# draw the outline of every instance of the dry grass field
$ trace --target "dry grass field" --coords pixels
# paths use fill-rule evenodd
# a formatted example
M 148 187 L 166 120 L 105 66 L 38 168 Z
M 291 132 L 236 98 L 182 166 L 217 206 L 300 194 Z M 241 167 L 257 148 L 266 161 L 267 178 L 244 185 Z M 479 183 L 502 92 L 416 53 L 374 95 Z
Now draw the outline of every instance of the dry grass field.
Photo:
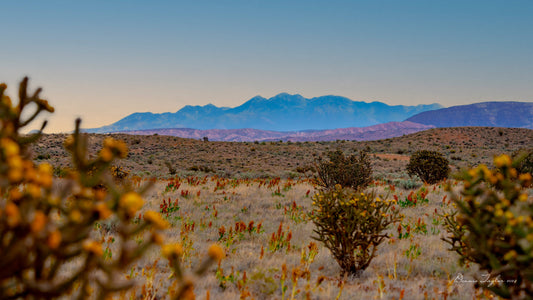
M 183 248 L 182 262 L 190 273 L 204 258 L 209 245 L 216 243 L 223 247 L 227 256 L 218 266 L 214 266 L 197 282 L 194 292 L 198 299 L 456 299 L 483 299 L 489 297 L 469 283 L 457 279 L 473 280 L 484 274 L 475 265 L 459 266 L 457 256 L 441 238 L 446 234 L 441 215 L 452 208 L 443 184 L 425 185 L 419 180 L 409 178 L 405 170 L 410 154 L 419 149 L 439 150 L 450 160 L 453 169 L 481 164 L 491 165 L 493 156 L 533 145 L 533 130 L 493 128 L 452 128 L 431 130 L 393 139 L 365 142 L 346 141 L 297 143 L 245 143 L 207 142 L 163 136 L 139 136 L 117 135 L 112 137 L 124 140 L 130 149 L 129 156 L 117 164 L 130 173 L 128 180 L 138 186 L 149 181 L 155 184 L 145 196 L 145 204 L 141 211 L 154 210 L 161 212 L 172 226 L 166 231 L 165 242 L 180 242 Z M 404 217 L 401 222 L 387 229 L 390 239 L 380 245 L 375 259 L 359 277 L 340 277 L 341 270 L 327 248 L 312 239 L 314 226 L 309 218 L 312 208 L 312 196 L 317 190 L 311 179 L 313 162 L 327 151 L 337 149 L 350 153 L 363 148 L 371 153 L 375 179 L 369 188 L 386 197 L 405 201 L 411 195 L 422 194 L 422 200 L 413 206 L 397 205 Z M 172 273 L 167 261 L 161 257 L 160 249 L 153 247 L 147 256 L 122 276 L 136 279 L 139 285 L 125 297 L 135 299 L 165 299 L 172 288 Z M 70 167 L 62 146 L 65 135 L 44 135 L 32 149 L 34 161 L 47 161 L 56 166 L 56 174 L 60 174 Z M 113 261 L 115 227 L 112 219 L 99 223 L 94 234 L 104 241 L 104 257 Z M 103 135 L 89 135 L 90 147 L 100 145 Z M 462 184 L 451 179 L 447 181 L 456 189 Z M 533 191 L 529 189 L 529 202 L 533 197 Z
M 378 254 L 369 267 L 360 277 L 339 278 L 340 269 L 327 248 L 312 239 L 314 226 L 307 216 L 311 209 L 311 196 L 315 187 L 306 180 L 244 179 L 234 180 L 215 177 L 191 177 L 184 179 L 160 180 L 146 197 L 147 202 L 144 209 L 160 209 L 173 226 L 167 232 L 166 241 L 182 243 L 184 250 L 183 263 L 192 268 L 200 261 L 209 245 L 215 242 L 224 247 L 227 256 L 218 267 L 214 267 L 196 286 L 195 293 L 199 299 L 204 299 L 208 292 L 212 299 L 238 299 L 247 295 L 248 299 L 283 299 L 282 288 L 286 288 L 284 299 L 335 299 L 339 294 L 341 299 L 456 299 L 474 299 L 477 293 L 471 284 L 454 282 L 454 278 L 463 274 L 465 278 L 473 279 L 478 272 L 474 267 L 459 267 L 456 254 L 446 250 L 449 246 L 439 239 L 445 234 L 439 213 L 443 213 L 450 205 L 441 185 L 433 185 L 420 187 L 428 191 L 426 198 L 428 202 L 400 209 L 404 216 L 400 232 L 396 226 L 387 230 L 392 238 L 379 247 Z M 136 291 L 137 296 L 157 295 L 158 299 L 168 296 L 170 269 L 165 260 L 161 259 L 157 248 L 146 259 L 132 270 L 133 277 L 140 280 L 141 286 Z M 372 187 L 384 195 L 405 199 L 411 191 L 393 187 L 378 181 Z M 112 225 L 108 223 L 101 232 L 106 240 L 113 234 Z M 315 253 L 310 257 L 311 243 L 316 243 Z M 107 243 L 110 255 L 113 251 L 113 243 Z M 283 280 L 284 265 L 288 276 Z M 166 205 L 168 213 L 161 209 Z

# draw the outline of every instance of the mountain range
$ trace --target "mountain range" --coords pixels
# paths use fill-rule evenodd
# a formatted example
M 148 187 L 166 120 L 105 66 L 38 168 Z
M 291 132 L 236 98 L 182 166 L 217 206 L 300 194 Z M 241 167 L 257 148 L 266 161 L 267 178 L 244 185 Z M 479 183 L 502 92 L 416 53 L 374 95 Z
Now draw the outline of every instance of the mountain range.
M 329 129 L 372 126 L 389 122 L 403 121 L 408 118 L 422 112 L 442 108 L 439 104 L 408 106 L 398 105 L 392 106 L 379 102 L 370 103 L 355 101 L 339 96 L 325 96 L 307 99 L 298 94 L 292 95 L 282 93 L 268 99 L 257 96 L 234 108 L 218 107 L 211 104 L 203 106 L 186 106 L 174 113 L 162 113 L 158 114 L 149 112 L 139 113 L 134 113 L 110 125 L 86 130 L 87 132 L 100 133 L 150 129 L 179 128 L 191 128 L 203 130 L 210 129 L 233 129 L 252 128 L 261 130 L 280 131 L 296 131 L 318 129 Z
M 355 101 L 339 96 L 325 96 L 307 99 L 299 95 L 291 95 L 282 93 L 269 99 L 257 96 L 239 106 L 232 108 L 215 106 L 211 104 L 203 106 L 186 106 L 174 113 L 134 113 L 110 125 L 86 130 L 86 132 L 99 133 L 124 132 L 131 134 L 157 134 L 178 136 L 188 138 L 206 138 L 217 141 L 265 141 L 280 140 L 303 141 L 323 141 L 343 139 L 350 140 L 373 140 L 398 136 L 437 127 L 452 127 L 473 126 L 533 128 L 533 102 L 485 102 L 444 108 L 439 104 L 408 106 L 398 105 L 392 106 L 379 102 L 368 103 Z

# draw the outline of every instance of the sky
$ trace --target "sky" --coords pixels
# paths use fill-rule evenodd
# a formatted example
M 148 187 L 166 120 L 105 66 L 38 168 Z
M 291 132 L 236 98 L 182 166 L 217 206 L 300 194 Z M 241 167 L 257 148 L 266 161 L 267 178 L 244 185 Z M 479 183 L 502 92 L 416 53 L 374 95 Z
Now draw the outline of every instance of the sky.
M 31 88 L 43 87 L 43 95 L 57 110 L 46 117 L 50 122 L 45 132 L 65 132 L 73 130 L 75 117 L 82 117 L 82 127 L 91 128 L 110 124 L 134 112 L 174 112 L 186 105 L 238 106 L 258 94 L 269 99 L 282 91 L 310 98 L 325 95 L 338 95 L 365 102 L 379 101 L 392 105 L 411 105 L 437 103 L 448 106 L 488 101 L 533 101 L 533 0 L 504 0 L 498 1 L 453 0 L 283 1 L 244 0 L 240 1 L 136 1 L 132 0 L 82 1 L 2 1 L 0 12 L 0 82 L 8 83 L 8 95 L 16 96 L 18 81 L 29 75 Z

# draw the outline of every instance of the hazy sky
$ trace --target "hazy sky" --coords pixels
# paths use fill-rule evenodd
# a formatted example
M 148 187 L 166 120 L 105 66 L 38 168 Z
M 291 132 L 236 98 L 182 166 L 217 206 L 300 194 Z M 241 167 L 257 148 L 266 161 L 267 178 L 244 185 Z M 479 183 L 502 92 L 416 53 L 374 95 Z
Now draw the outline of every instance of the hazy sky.
M 331 94 L 340 95 L 359 101 L 381 101 L 386 103 L 411 105 L 436 102 L 446 106 L 486 101 L 533 101 L 533 1 L 408 0 L 328 1 L 223 1 L 51 1 L 2 1 L 0 8 L 0 82 L 9 83 L 8 93 L 14 97 L 18 81 L 25 75 L 30 76 L 32 87 L 43 86 L 45 96 L 56 108 L 56 113 L 49 116 L 48 132 L 72 131 L 75 117 L 82 116 L 84 127 L 97 127 L 112 123 L 133 112 L 174 112 L 186 105 L 236 106 L 257 95 L 269 98 L 281 92 L 297 93 L 309 98 Z

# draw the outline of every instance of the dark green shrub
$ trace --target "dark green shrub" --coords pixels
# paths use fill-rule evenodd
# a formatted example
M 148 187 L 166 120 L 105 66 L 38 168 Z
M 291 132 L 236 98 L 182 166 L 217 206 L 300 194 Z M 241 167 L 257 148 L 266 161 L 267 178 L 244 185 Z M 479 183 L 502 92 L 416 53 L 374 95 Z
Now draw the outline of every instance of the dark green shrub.
M 441 153 L 434 151 L 422 150 L 414 153 L 410 158 L 410 160 L 407 166 L 407 171 L 410 176 L 416 175 L 422 180 L 427 183 L 432 184 L 436 183 L 442 180 L 447 178 L 450 172 L 449 162 Z
M 373 192 L 367 193 L 360 193 L 348 188 L 343 188 L 338 184 L 332 189 L 322 190 L 313 196 L 313 210 L 310 216 L 316 227 L 314 231 L 316 235 L 313 238 L 323 243 L 332 253 L 342 270 L 342 274 L 357 275 L 368 267 L 371 261 L 375 256 L 378 245 L 390 236 L 384 232 L 388 225 L 399 221 L 398 210 L 394 206 L 396 200 L 383 200 Z
M 343 187 L 349 187 L 357 190 L 366 188 L 372 181 L 372 172 L 371 161 L 366 151 L 360 151 L 358 156 L 356 155 L 345 156 L 341 150 L 327 152 L 327 156 L 329 160 L 325 160 L 320 156 L 316 164 L 317 175 L 316 178 L 318 185 L 324 188 L 329 189 L 333 188 L 337 184 Z
M 490 280 L 483 278 L 478 279 L 478 284 L 502 297 L 516 299 L 533 299 L 533 200 L 525 188 L 533 182 L 530 173 L 518 174 L 515 167 L 520 164 L 520 160 L 512 162 L 508 155 L 503 155 L 495 158 L 496 170 L 490 170 L 484 165 L 463 172 L 459 177 L 464 181 L 463 186 L 459 193 L 451 193 L 451 199 L 455 202 L 456 210 L 444 215 L 445 219 L 445 227 L 449 235 L 443 240 L 451 245 L 451 250 L 457 252 L 460 256 L 460 263 L 471 262 L 478 264 L 480 269 L 488 272 Z

